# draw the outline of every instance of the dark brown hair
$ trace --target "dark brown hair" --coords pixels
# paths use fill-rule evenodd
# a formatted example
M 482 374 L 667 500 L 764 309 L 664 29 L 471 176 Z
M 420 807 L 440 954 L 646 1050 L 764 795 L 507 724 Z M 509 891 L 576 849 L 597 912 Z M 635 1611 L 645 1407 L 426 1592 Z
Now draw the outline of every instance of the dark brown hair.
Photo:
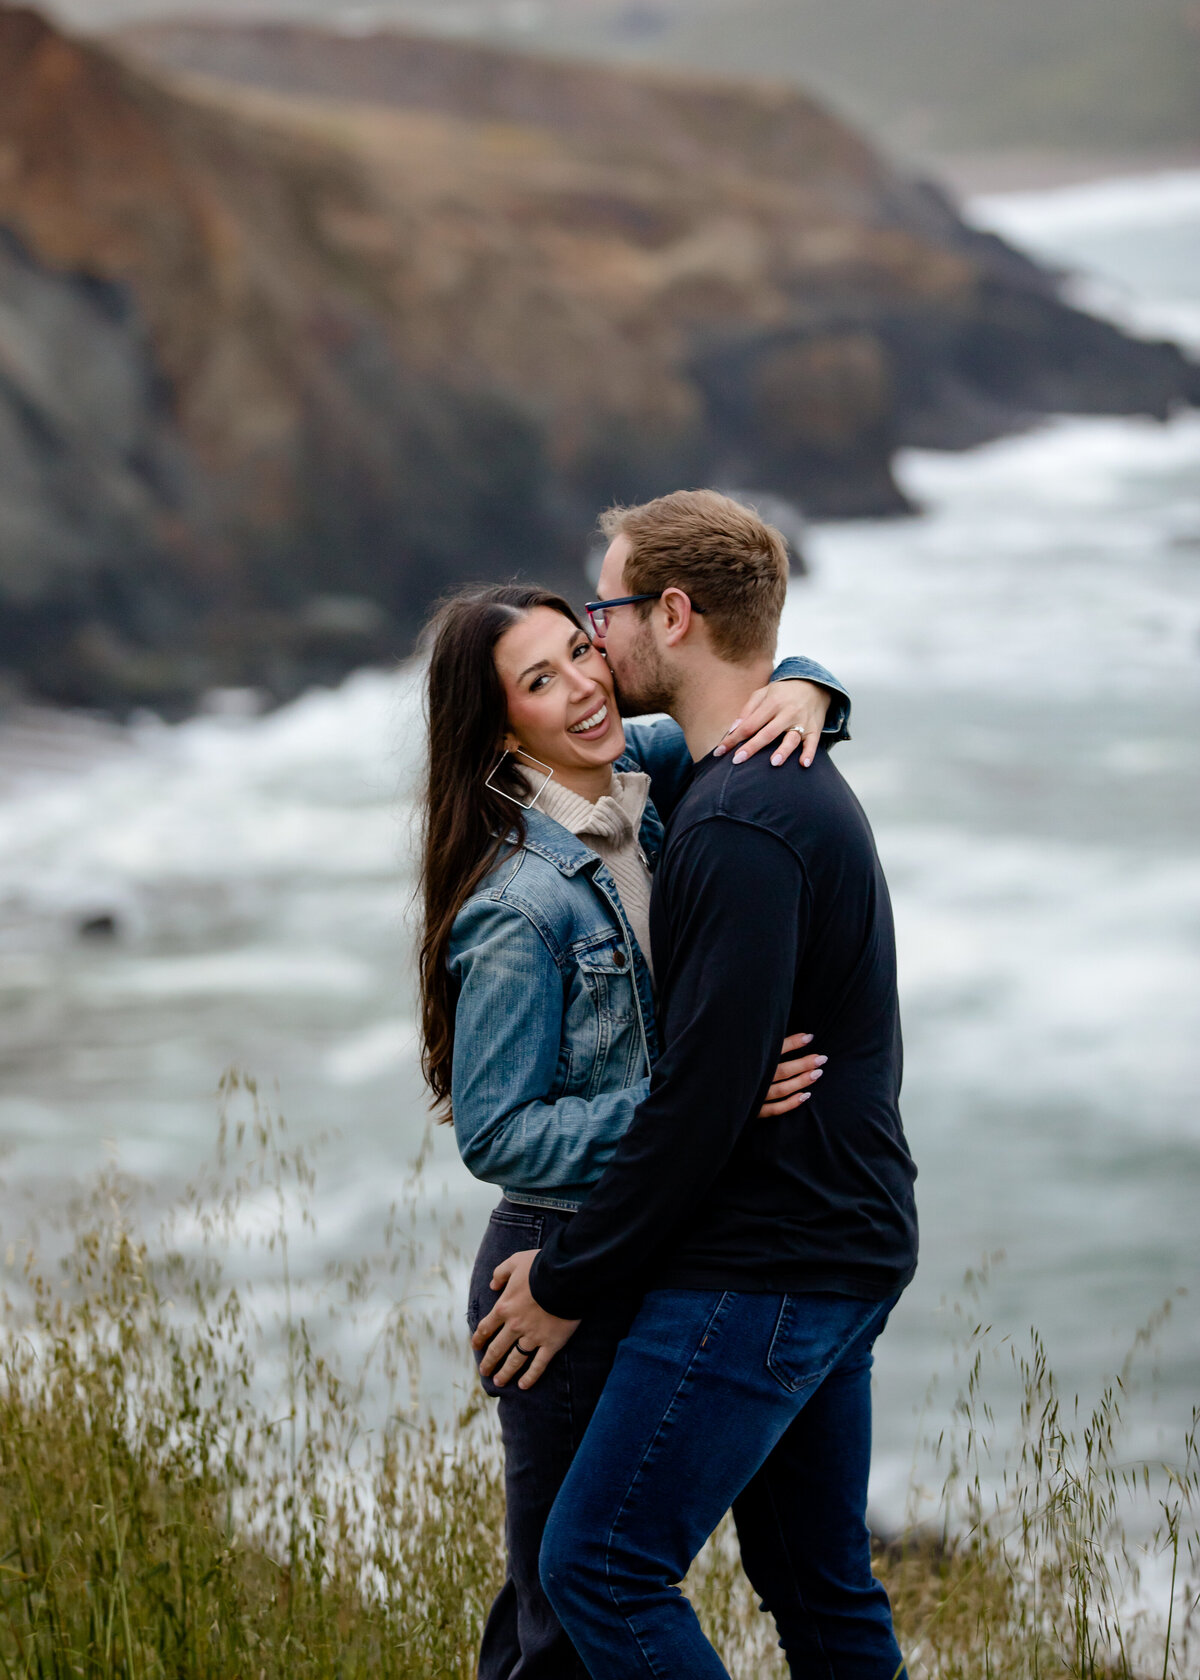
M 426 630 L 430 651 L 426 690 L 428 758 L 421 810 L 421 862 L 419 887 L 423 916 L 419 957 L 422 1033 L 422 1070 L 442 1118 L 448 1121 L 457 991 L 447 960 L 453 922 L 468 897 L 498 860 L 525 842 L 524 814 L 520 807 L 485 785 L 502 755 L 508 708 L 493 654 L 500 636 L 533 609 L 547 606 L 583 629 L 571 606 L 560 595 L 532 586 L 510 584 L 465 590 L 444 602 Z M 527 797 L 510 758 L 493 780 L 523 798 Z
M 624 567 L 625 590 L 630 594 L 657 593 L 672 586 L 683 590 L 703 608 L 714 653 L 736 664 L 773 652 L 789 576 L 786 544 L 781 534 L 740 503 L 713 490 L 678 491 L 638 506 L 609 508 L 600 518 L 601 529 L 610 541 L 623 534 L 632 546 Z

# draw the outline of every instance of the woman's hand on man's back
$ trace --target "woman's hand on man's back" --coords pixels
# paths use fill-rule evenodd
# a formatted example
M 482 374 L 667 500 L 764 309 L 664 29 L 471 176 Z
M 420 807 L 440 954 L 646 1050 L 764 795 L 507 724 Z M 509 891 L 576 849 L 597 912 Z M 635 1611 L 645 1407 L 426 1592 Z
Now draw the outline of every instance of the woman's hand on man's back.
M 776 1068 L 765 1101 L 758 1114 L 759 1118 L 774 1117 L 796 1108 L 808 1101 L 811 1093 L 808 1088 L 820 1078 L 827 1059 L 825 1055 L 807 1054 L 798 1057 L 794 1054 L 812 1041 L 812 1034 L 798 1033 L 785 1038 L 782 1048 L 783 1056 Z

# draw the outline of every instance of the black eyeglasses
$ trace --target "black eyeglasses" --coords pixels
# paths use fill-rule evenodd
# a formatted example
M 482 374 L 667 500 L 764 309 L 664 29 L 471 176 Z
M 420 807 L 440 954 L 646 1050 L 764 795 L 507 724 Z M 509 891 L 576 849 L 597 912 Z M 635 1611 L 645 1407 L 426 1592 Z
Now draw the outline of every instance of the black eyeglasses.
M 585 610 L 595 635 L 604 638 L 607 633 L 607 617 L 610 610 L 621 605 L 660 599 L 665 591 L 637 594 L 585 603 Z M 703 614 L 705 610 L 693 601 L 691 605 L 694 612 Z

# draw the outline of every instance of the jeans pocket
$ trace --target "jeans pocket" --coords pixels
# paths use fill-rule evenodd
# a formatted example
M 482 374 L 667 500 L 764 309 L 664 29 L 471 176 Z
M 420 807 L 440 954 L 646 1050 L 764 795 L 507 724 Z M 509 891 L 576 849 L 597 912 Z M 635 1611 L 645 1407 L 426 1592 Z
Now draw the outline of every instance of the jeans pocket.
M 805 1387 L 817 1387 L 872 1321 L 880 1317 L 885 1304 L 846 1296 L 813 1293 L 783 1295 L 766 1359 L 767 1370 L 786 1392 L 793 1393 Z M 874 1330 L 868 1340 L 874 1341 Z
M 493 1210 L 489 1222 L 489 1234 L 493 1231 L 528 1235 L 530 1239 L 529 1246 L 540 1246 L 543 1238 L 545 1221 L 544 1215 L 530 1211 L 526 1212 L 507 1207 Z M 519 1252 L 515 1248 L 509 1252 Z
M 499 1297 L 490 1287 L 491 1278 L 496 1267 L 514 1254 L 543 1246 L 545 1227 L 545 1216 L 532 1211 L 526 1212 L 503 1206 L 493 1211 L 476 1257 L 469 1288 L 467 1322 L 472 1334 Z

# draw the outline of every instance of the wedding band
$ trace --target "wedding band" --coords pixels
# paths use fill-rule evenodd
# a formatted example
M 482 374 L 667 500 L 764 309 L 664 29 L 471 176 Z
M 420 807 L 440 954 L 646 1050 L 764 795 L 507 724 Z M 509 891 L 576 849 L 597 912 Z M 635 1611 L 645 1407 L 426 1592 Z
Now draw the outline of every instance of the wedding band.
M 793 725 L 788 728 L 784 733 L 790 733 L 794 732 L 803 738 L 805 732 L 803 728 Z
M 529 1358 L 534 1356 L 538 1350 L 528 1350 L 524 1349 L 518 1340 L 514 1349 L 524 1357 Z

